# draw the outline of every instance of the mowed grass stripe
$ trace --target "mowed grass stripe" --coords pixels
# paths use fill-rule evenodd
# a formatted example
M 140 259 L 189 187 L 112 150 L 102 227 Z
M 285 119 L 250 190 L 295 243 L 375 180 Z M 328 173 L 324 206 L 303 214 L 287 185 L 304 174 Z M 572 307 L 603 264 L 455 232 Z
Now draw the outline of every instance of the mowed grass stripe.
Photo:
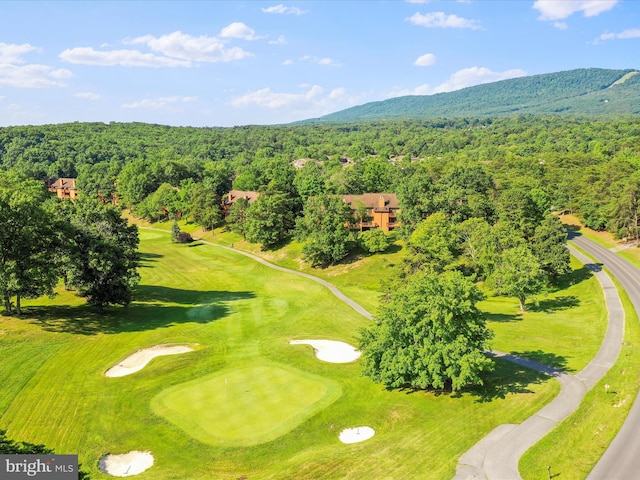
M 22 358 L 27 344 L 10 340 L 16 330 L 32 336 L 35 343 L 55 339 L 65 347 L 53 353 L 12 401 L 10 409 L 0 412 L 0 428 L 8 428 L 11 437 L 38 443 L 44 442 L 61 453 L 80 453 L 80 460 L 96 479 L 107 478 L 97 470 L 98 459 L 106 452 L 121 453 L 135 449 L 152 450 L 157 463 L 143 476 L 155 480 L 199 480 L 240 478 L 263 479 L 303 478 L 312 479 L 358 478 L 452 478 L 458 456 L 500 423 L 519 422 L 553 398 L 558 389 L 556 382 L 508 365 L 499 367 L 485 388 L 452 396 L 437 392 L 389 391 L 361 376 L 359 363 L 339 365 L 320 362 L 310 349 L 292 348 L 287 341 L 292 338 L 321 338 L 354 342 L 368 321 L 313 282 L 268 269 L 237 254 L 205 245 L 194 247 L 171 244 L 168 233 L 141 231 L 141 250 L 145 255 L 145 267 L 140 270 L 143 279 L 129 308 L 112 308 L 107 316 L 96 315 L 65 294 L 54 300 L 45 298 L 30 302 L 27 308 L 56 312 L 45 324 L 25 320 L 1 325 L 8 334 L 0 336 L 0 344 L 12 344 L 12 360 Z M 201 443 L 151 410 L 151 400 L 165 390 L 227 371 L 241 370 L 249 365 L 284 365 L 338 384 L 342 395 L 288 432 L 264 444 L 242 447 Z M 105 370 L 136 350 L 162 343 L 198 343 L 195 353 L 158 358 L 133 376 L 109 379 L 103 376 Z M 377 430 L 374 438 L 361 444 L 343 445 L 337 438 L 342 429 L 366 424 Z M 35 417 L 59 422 L 55 429 L 34 421 Z M 360 282 L 357 269 L 345 273 L 353 285 Z M 77 406 L 77 412 L 67 421 L 60 412 Z M 533 332 L 537 325 L 526 323 Z
M 340 387 L 335 382 L 288 367 L 272 364 L 267 365 L 261 364 L 223 371 L 188 383 L 175 386 L 163 391 L 152 400 L 151 405 L 154 411 L 181 428 L 189 435 L 206 444 L 232 446 L 250 446 L 273 440 L 295 428 L 318 411 L 334 402 L 340 396 Z

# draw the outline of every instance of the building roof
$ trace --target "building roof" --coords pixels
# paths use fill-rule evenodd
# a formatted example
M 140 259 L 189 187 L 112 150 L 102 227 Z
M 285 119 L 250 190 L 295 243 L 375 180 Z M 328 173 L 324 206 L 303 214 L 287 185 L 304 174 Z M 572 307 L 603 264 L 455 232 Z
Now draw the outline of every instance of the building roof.
M 231 190 L 228 194 L 224 196 L 223 202 L 228 205 L 232 204 L 240 198 L 244 198 L 249 202 L 247 203 L 252 203 L 259 196 L 259 192 L 251 191 Z
M 355 208 L 355 203 L 360 202 L 368 209 L 399 209 L 399 204 L 396 195 L 392 193 L 365 193 L 367 194 L 355 195 L 343 195 L 342 197 L 344 202 Z
M 77 189 L 76 184 L 76 178 L 59 178 L 54 182 L 52 183 L 50 188 L 59 189 Z

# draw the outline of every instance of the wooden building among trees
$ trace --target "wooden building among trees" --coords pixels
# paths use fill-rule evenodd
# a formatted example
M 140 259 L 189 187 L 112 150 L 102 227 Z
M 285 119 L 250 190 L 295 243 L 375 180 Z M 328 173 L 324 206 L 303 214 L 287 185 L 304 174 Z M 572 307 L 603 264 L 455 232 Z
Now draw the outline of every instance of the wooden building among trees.
M 254 202 L 259 196 L 259 192 L 252 191 L 232 190 L 223 196 L 221 204 L 223 214 L 223 218 L 226 218 L 232 205 L 239 199 L 243 198 L 250 204 Z
M 55 192 L 58 198 L 64 199 L 69 198 L 77 198 L 78 192 L 76 185 L 76 178 L 59 178 L 53 182 L 48 184 L 48 190 L 51 192 Z
M 400 225 L 396 218 L 400 210 L 398 200 L 395 194 L 387 193 L 367 193 L 360 195 L 343 195 L 343 201 L 349 205 L 352 210 L 360 220 L 360 230 L 363 231 L 378 228 L 386 232 L 393 230 Z

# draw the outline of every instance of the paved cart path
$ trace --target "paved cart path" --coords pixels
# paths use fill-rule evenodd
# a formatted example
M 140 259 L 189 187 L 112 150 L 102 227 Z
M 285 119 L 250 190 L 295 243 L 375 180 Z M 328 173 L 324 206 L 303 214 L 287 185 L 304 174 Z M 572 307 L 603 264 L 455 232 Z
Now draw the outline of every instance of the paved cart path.
M 597 354 L 585 368 L 574 376 L 535 361 L 495 351 L 494 355 L 555 377 L 561 384 L 561 391 L 554 400 L 520 424 L 510 424 L 500 425 L 460 457 L 454 480 L 486 479 L 484 480 L 511 480 L 520 479 L 518 464 L 522 455 L 558 424 L 577 409 L 585 395 L 614 364 L 620 351 L 624 333 L 624 313 L 618 293 L 610 277 L 588 258 L 574 248 L 569 247 L 571 254 L 585 264 L 595 275 L 602 287 L 608 312 L 608 325 L 605 337 Z

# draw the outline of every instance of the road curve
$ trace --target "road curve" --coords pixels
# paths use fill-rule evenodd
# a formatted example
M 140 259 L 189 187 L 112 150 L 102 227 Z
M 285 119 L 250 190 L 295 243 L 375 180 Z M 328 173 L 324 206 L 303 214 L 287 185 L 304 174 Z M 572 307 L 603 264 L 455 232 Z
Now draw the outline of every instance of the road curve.
M 600 348 L 596 355 L 586 367 L 574 376 L 535 361 L 506 354 L 493 354 L 505 359 L 555 377 L 561 384 L 561 390 L 558 396 L 550 403 L 520 424 L 508 424 L 500 425 L 460 457 L 454 480 L 486 479 L 491 480 L 513 480 L 521 478 L 518 469 L 519 460 L 524 453 L 547 434 L 553 428 L 578 408 L 584 396 L 614 364 L 620 351 L 624 333 L 624 312 L 615 286 L 609 277 L 599 266 L 592 264 L 588 258 L 573 248 L 569 247 L 572 254 L 587 266 L 595 275 L 602 287 L 608 312 L 608 324 L 606 333 Z
M 640 437 L 638 433 L 640 429 L 640 397 L 637 397 L 629 413 L 625 422 L 615 438 L 587 478 L 589 480 L 617 480 L 636 479 L 640 478 Z M 578 234 L 570 233 L 570 240 L 576 245 L 593 257 L 611 272 L 627 293 L 636 311 L 640 314 L 640 270 L 604 247 Z

